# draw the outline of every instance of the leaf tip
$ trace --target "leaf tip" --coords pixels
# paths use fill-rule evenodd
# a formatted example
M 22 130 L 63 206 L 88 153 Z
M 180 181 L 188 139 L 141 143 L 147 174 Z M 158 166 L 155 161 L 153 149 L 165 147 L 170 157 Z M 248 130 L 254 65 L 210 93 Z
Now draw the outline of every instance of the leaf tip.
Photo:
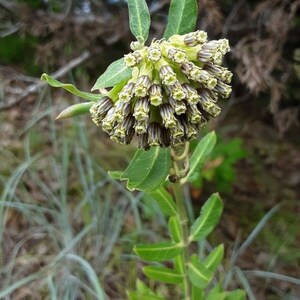
M 61 112 L 57 117 L 56 115 L 55 121 L 65 119 L 68 117 L 64 116 L 64 112 Z
M 48 76 L 48 74 L 44 73 L 43 73 L 40 78 L 42 80 L 46 81 Z

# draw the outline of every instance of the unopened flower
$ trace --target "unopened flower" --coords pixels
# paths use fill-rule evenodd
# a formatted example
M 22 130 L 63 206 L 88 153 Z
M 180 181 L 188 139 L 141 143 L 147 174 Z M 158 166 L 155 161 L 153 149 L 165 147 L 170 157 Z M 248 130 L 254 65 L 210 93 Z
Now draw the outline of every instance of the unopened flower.
M 137 136 L 138 147 L 146 149 L 153 146 L 165 147 L 180 145 L 191 139 L 196 138 L 200 129 L 206 122 L 220 114 L 221 109 L 216 103 L 219 97 L 228 98 L 231 92 L 231 85 L 232 73 L 226 68 L 221 66 L 223 57 L 230 50 L 228 40 L 226 39 L 208 41 L 206 32 L 199 30 L 185 35 L 175 35 L 166 40 L 154 40 L 149 47 L 144 46 L 132 47 L 134 51 L 124 56 L 124 61 L 128 68 L 133 68 L 132 77 L 115 87 L 90 108 L 93 121 L 97 126 L 101 126 L 111 139 L 119 143 L 126 144 L 130 143 L 134 136 Z

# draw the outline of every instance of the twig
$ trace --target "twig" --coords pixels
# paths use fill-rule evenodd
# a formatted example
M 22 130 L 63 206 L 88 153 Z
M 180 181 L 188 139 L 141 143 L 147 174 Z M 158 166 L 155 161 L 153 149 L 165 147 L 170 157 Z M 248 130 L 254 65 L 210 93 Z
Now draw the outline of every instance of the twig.
M 12 102 L 5 105 L 5 104 L 0 106 L 0 110 L 4 110 L 9 109 L 16 105 L 23 99 L 29 95 L 37 92 L 46 86 L 47 86 L 47 82 L 41 81 L 37 79 L 37 83 L 33 84 L 32 84 L 25 89 L 22 94 L 13 101 Z M 88 59 L 91 55 L 89 51 L 84 51 L 80 56 L 72 60 L 64 66 L 55 72 L 51 74 L 51 77 L 57 79 L 63 76 L 71 70 L 79 65 Z

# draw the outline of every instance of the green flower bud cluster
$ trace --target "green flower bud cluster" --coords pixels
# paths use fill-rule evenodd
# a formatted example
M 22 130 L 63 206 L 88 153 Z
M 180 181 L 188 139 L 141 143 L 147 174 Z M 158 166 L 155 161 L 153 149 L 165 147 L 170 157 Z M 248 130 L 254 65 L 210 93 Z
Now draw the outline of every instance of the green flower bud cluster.
M 158 146 L 163 147 L 180 145 L 191 139 L 197 137 L 200 127 L 220 113 L 221 109 L 216 103 L 219 97 L 228 98 L 231 92 L 231 85 L 232 73 L 226 68 L 221 66 L 223 57 L 226 53 L 230 51 L 229 44 L 227 39 L 208 41 L 206 31 L 197 31 L 183 35 L 175 35 L 167 40 L 154 40 L 149 47 L 145 46 L 125 55 L 124 60 L 125 64 L 132 69 L 132 75 L 130 79 L 112 88 L 107 94 L 91 107 L 90 112 L 94 123 L 108 133 L 111 139 L 119 143 L 126 144 L 130 143 L 132 139 L 136 134 L 139 147 L 146 149 L 152 146 Z

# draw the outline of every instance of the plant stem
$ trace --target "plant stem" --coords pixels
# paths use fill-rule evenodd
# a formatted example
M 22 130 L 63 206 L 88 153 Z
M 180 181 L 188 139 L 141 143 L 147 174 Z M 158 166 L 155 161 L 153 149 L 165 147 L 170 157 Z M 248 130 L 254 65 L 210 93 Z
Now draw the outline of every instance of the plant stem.
M 182 177 L 182 173 L 180 170 L 179 163 L 186 160 L 188 157 L 188 151 L 189 147 L 188 142 L 185 146 L 184 152 L 180 155 L 177 155 L 176 151 L 173 148 L 171 154 L 172 154 L 173 164 L 175 174 L 174 174 L 177 179 L 172 185 L 174 193 L 177 211 L 177 215 L 180 226 L 181 236 L 181 240 L 183 247 L 183 252 L 181 255 L 180 260 L 182 263 L 182 274 L 184 278 L 183 283 L 185 300 L 191 300 L 191 285 L 187 273 L 187 267 L 189 258 L 188 245 L 189 247 L 188 232 L 188 220 L 187 213 L 184 201 L 183 189 L 182 188 L 182 183 L 180 183 L 180 178 Z
M 185 298 L 186 300 L 190 300 L 191 298 L 191 291 L 190 284 L 187 273 L 187 265 L 189 256 L 188 249 L 188 220 L 186 210 L 184 203 L 184 199 L 181 184 L 178 182 L 173 184 L 173 188 L 176 202 L 179 221 L 179 223 L 181 227 L 181 240 L 183 244 L 183 249 L 182 258 L 181 258 L 184 263 L 184 271 L 183 269 L 184 275 L 184 282 L 183 280 Z

